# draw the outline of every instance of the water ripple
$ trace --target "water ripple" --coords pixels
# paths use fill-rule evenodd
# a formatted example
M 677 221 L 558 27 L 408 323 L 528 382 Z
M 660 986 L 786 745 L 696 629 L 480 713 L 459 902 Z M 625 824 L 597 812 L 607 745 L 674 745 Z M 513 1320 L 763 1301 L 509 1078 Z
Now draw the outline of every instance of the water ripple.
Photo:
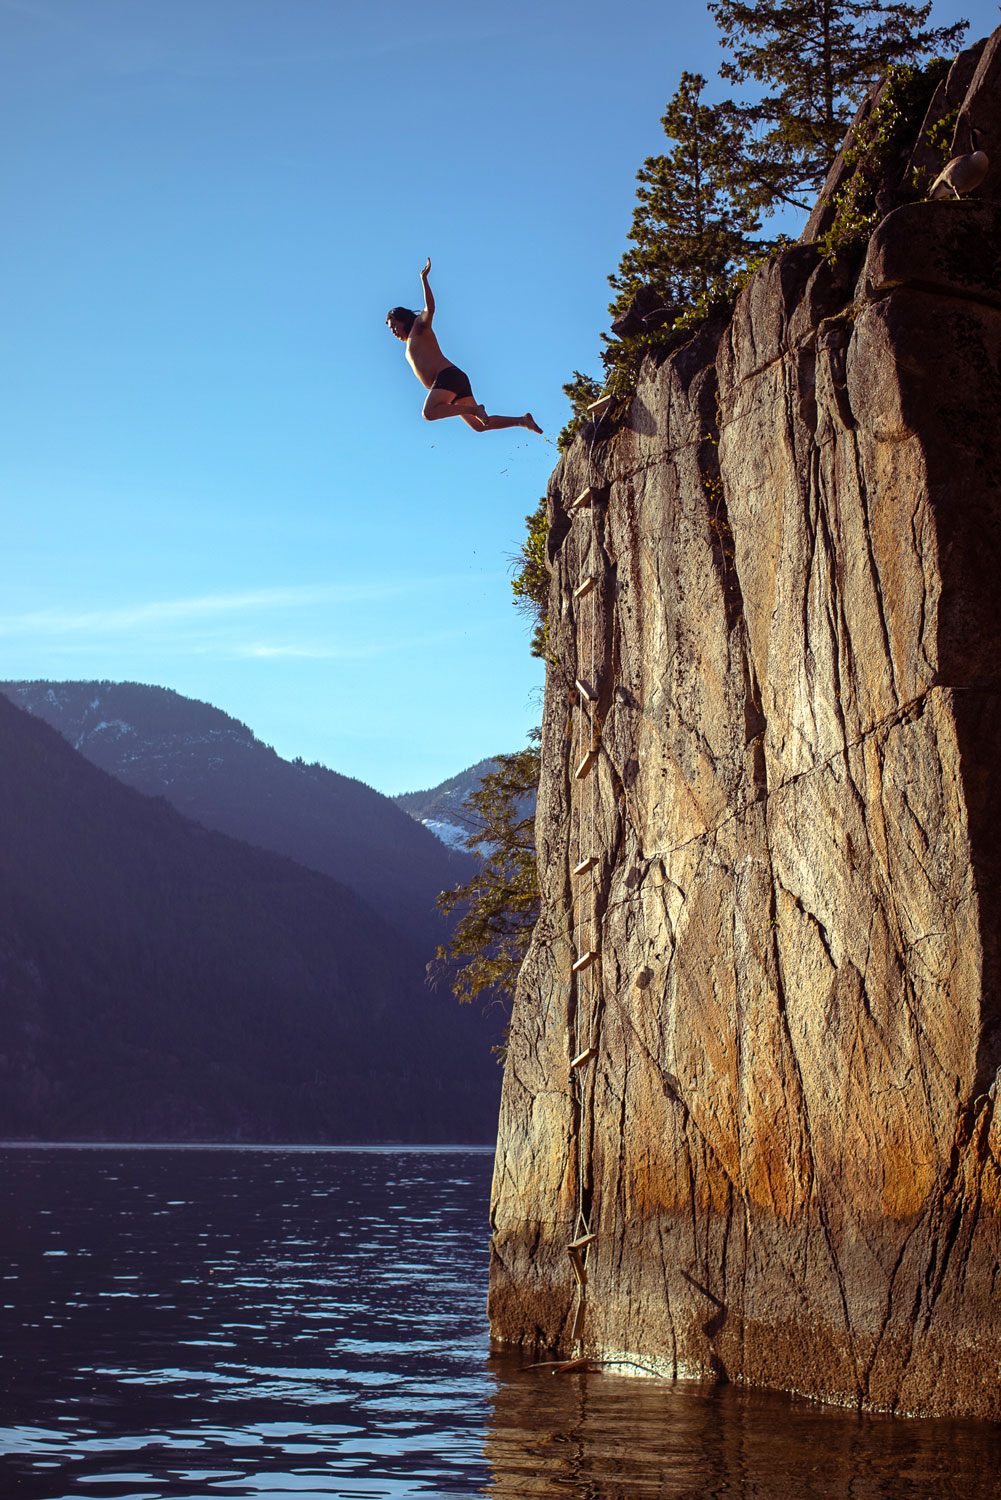
M 1 1152 L 0 1254 L 5 1303 L 0 1312 L 0 1495 L 5 1500 L 63 1500 L 88 1494 L 114 1500 L 211 1500 L 215 1497 L 365 1497 L 485 1495 L 497 1500 L 573 1495 L 588 1500 L 913 1500 L 993 1500 L 1001 1459 L 1001 1437 L 985 1425 L 858 1418 L 774 1396 L 712 1386 L 676 1385 L 609 1374 L 557 1379 L 512 1357 L 489 1356 L 485 1315 L 490 1155 L 475 1152 L 29 1148 Z

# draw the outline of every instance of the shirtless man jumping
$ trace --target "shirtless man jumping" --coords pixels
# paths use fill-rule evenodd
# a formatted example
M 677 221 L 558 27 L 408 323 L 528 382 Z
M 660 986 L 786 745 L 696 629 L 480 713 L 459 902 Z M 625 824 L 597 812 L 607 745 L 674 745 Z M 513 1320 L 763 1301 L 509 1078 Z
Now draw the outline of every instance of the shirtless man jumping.
M 406 358 L 418 379 L 429 392 L 423 408 L 424 419 L 431 421 L 459 415 L 473 431 L 479 432 L 519 427 L 541 434 L 542 430 L 529 412 L 520 417 L 490 416 L 474 398 L 468 377 L 442 354 L 432 327 L 435 304 L 428 279 L 432 262 L 429 257 L 421 274 L 424 296 L 424 310 L 418 313 L 402 307 L 392 308 L 385 321 L 395 337 L 406 343 Z

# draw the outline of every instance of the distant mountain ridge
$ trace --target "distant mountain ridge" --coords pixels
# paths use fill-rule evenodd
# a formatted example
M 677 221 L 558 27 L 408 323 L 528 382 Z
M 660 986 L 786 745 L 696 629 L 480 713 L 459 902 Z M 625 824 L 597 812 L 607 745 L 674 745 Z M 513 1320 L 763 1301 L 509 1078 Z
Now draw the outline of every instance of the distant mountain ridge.
M 497 758 L 489 758 L 481 761 L 432 788 L 397 795 L 393 801 L 414 819 L 426 827 L 451 848 L 463 850 L 468 833 L 475 831 L 473 822 L 463 810 L 467 797 L 477 790 L 484 777 L 497 768 Z
M 0 1135 L 42 1139 L 333 1141 L 490 1141 L 495 1125 L 499 1072 L 490 1053 L 491 1032 L 481 1016 L 422 985 L 414 948 L 348 888 L 287 858 L 239 842 L 184 818 L 163 799 L 144 796 L 85 760 L 52 728 L 0 698 L 0 994 Z
M 444 925 L 434 903 L 439 892 L 467 881 L 474 867 L 471 855 L 451 850 L 391 800 L 362 783 L 318 765 L 282 759 L 245 725 L 217 708 L 165 688 L 134 683 L 6 681 L 0 690 L 19 706 L 53 726 L 86 758 L 144 794 L 164 796 L 184 815 L 218 831 L 290 857 L 351 887 L 393 926 L 419 945 L 426 961 L 444 936 Z
M 499 767 L 498 758 L 487 758 L 430 789 L 400 794 L 392 800 L 452 848 L 465 850 L 467 838 L 478 830 L 475 817 L 465 810 L 466 801 L 479 787 L 484 779 Z M 523 818 L 533 815 L 536 797 L 534 793 L 521 799 L 518 815 Z

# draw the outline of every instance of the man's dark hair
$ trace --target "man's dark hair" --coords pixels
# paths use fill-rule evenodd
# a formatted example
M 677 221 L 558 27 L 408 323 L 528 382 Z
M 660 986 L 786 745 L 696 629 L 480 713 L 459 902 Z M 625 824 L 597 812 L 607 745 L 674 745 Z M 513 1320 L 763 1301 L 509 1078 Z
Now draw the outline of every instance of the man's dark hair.
M 417 315 L 413 310 L 399 306 L 390 310 L 387 316 L 387 318 L 396 320 L 404 324 L 407 333 L 409 334 L 416 319 Z

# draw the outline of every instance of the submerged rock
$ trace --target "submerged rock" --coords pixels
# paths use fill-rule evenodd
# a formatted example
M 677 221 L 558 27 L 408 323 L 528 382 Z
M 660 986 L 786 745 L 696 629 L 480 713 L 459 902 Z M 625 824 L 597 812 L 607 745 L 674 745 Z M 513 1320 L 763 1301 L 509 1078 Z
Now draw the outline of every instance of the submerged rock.
M 506 1069 L 494 1192 L 490 1315 L 497 1340 L 607 1358 L 631 1356 L 668 1374 L 716 1375 L 877 1409 L 1000 1417 L 1001 1127 L 995 1104 L 1001 1045 L 999 797 L 1001 650 L 1001 207 L 987 185 L 965 202 L 907 202 L 884 217 L 859 262 L 833 264 L 803 243 L 762 268 L 736 303 L 660 365 L 648 358 L 625 425 L 608 442 L 573 445 L 549 488 L 553 574 L 538 841 L 543 910 L 519 984 Z M 997 34 L 962 62 L 971 78 L 963 112 L 998 142 Z M 574 774 L 594 746 L 594 770 Z

